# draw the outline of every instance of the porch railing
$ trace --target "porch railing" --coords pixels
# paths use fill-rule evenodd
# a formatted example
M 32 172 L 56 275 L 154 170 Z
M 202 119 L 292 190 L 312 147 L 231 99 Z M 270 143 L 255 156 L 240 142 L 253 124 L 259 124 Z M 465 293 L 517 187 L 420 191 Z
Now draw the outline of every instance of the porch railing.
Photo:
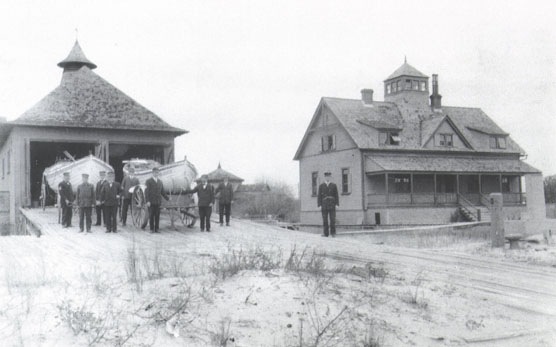
M 457 205 L 457 193 L 437 193 L 435 198 L 435 193 L 391 193 L 389 194 L 367 194 L 367 202 L 368 206 L 394 206 L 417 205 L 427 206 L 442 205 Z

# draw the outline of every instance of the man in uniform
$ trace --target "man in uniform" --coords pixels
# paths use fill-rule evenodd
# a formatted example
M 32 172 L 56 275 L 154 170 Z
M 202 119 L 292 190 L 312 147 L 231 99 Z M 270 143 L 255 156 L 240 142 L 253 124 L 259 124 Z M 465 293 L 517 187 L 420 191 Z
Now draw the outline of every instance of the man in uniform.
M 70 172 L 63 172 L 63 181 L 59 184 L 58 189 L 60 197 L 60 205 L 62 209 L 62 226 L 65 228 L 71 227 L 72 213 L 72 206 L 74 199 L 74 195 L 72 186 L 70 182 Z
M 206 227 L 206 231 L 209 232 L 211 227 L 210 220 L 212 209 L 215 199 L 214 189 L 212 185 L 208 184 L 208 176 L 204 174 L 201 178 L 201 184 L 198 184 L 195 188 L 191 190 L 189 189 L 184 192 L 188 194 L 198 193 L 198 203 L 200 222 L 200 226 L 201 232 L 205 231 L 205 225 Z
M 330 172 L 324 172 L 324 178 L 325 182 L 320 185 L 318 191 L 317 205 L 322 208 L 321 209 L 323 221 L 324 237 L 329 237 L 329 226 L 330 228 L 330 233 L 334 238 L 336 234 L 335 222 L 336 212 L 336 206 L 339 206 L 339 201 L 338 190 L 336 185 L 330 181 L 332 176 Z
M 216 190 L 216 194 L 219 195 L 219 220 L 221 227 L 223 224 L 225 214 L 226 220 L 226 226 L 229 226 L 231 210 L 231 204 L 233 200 L 233 188 L 229 181 L 228 177 L 226 176 L 223 181 L 223 183 L 220 183 Z
M 117 215 L 119 198 L 120 190 L 120 184 L 114 181 L 115 176 L 113 171 L 110 171 L 107 176 L 108 176 L 108 180 L 102 187 L 100 200 L 104 207 L 104 213 L 106 228 L 106 233 L 111 233 L 109 232 L 117 233 Z
M 129 207 L 131 204 L 132 193 L 129 192 L 130 188 L 140 184 L 139 179 L 133 175 L 135 171 L 133 167 L 129 167 L 128 171 L 128 175 L 125 176 L 122 182 L 122 186 L 123 204 L 121 212 L 122 226 L 126 226 L 127 216 Z
M 104 206 L 102 205 L 100 200 L 101 192 L 103 186 L 106 182 L 106 172 L 104 171 L 100 171 L 99 174 L 100 178 L 96 185 L 95 195 L 97 200 L 96 203 L 96 210 L 97 220 L 95 225 L 97 226 L 101 226 L 102 222 L 103 219 L 104 221 L 106 226 L 106 218 L 101 216 L 104 214 Z
M 84 224 L 85 224 L 87 233 L 91 233 L 91 217 L 92 209 L 95 204 L 95 188 L 92 184 L 88 183 L 89 174 L 83 173 L 82 176 L 82 184 L 79 185 L 77 189 L 76 199 L 77 205 L 79 208 L 79 222 L 80 232 L 84 232 Z
M 159 168 L 152 168 L 152 177 L 146 181 L 146 197 L 147 205 L 149 208 L 149 225 L 151 233 L 159 233 L 160 206 L 163 198 L 168 201 L 170 199 L 165 192 L 162 181 L 159 178 Z

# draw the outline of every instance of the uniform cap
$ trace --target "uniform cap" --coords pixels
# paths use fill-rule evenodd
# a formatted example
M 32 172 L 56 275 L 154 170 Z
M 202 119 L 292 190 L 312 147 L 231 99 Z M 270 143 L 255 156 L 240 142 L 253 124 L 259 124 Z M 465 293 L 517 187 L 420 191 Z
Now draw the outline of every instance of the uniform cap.
M 68 176 L 71 174 L 68 172 L 64 172 L 63 174 L 64 176 Z
M 159 168 L 155 167 L 151 170 L 154 172 L 159 172 L 160 171 Z
M 331 176 L 331 172 L 328 171 L 324 173 L 324 176 L 328 177 Z
M 89 174 L 85 173 L 84 174 L 83 172 L 82 177 L 84 177 L 88 178 L 89 176 Z

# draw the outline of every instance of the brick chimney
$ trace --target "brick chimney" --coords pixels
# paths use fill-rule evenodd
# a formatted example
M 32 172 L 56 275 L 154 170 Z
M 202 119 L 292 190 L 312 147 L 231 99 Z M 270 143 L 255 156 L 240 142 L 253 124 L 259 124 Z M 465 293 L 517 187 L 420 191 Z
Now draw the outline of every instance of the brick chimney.
M 433 73 L 432 78 L 432 93 L 430 97 L 430 102 L 432 110 L 437 109 L 441 109 L 441 100 L 442 96 L 437 92 L 439 92 L 438 79 L 438 75 Z
M 361 98 L 362 102 L 366 105 L 372 105 L 373 103 L 373 89 L 362 89 L 361 92 Z

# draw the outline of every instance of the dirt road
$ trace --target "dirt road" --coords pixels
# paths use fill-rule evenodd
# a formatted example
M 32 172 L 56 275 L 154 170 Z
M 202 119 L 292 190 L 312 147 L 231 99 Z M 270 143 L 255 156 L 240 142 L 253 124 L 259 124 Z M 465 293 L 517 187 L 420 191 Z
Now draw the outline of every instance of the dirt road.
M 182 257 L 190 257 L 192 262 L 201 257 L 218 254 L 232 248 L 262 247 L 288 250 L 293 246 L 301 248 L 306 246 L 325 253 L 331 261 L 354 264 L 374 263 L 381 264 L 393 275 L 410 280 L 417 277 L 433 296 L 436 288 L 453 286 L 467 299 L 482 307 L 500 310 L 500 315 L 512 321 L 506 328 L 498 326 L 485 329 L 453 331 L 446 339 L 463 344 L 494 346 L 556 346 L 556 268 L 537 266 L 472 255 L 448 249 L 435 250 L 398 248 L 372 244 L 340 234 L 337 238 L 323 238 L 318 235 L 287 230 L 245 221 L 234 220 L 231 227 L 214 226 L 211 233 L 202 233 L 197 229 L 183 229 L 174 232 L 165 227 L 160 235 L 136 230 L 132 227 L 122 228 L 118 234 L 106 234 L 99 228 L 95 228 L 92 234 L 79 234 L 76 229 L 60 229 L 56 222 L 53 211 L 34 210 L 34 220 L 41 225 L 43 235 L 39 237 L 0 237 L 0 248 L 2 255 L 0 269 L 10 275 L 9 267 L 27 269 L 26 273 L 18 275 L 28 281 L 38 280 L 37 274 L 42 274 L 41 281 L 60 280 L 70 283 L 80 281 L 80 277 L 102 263 L 102 268 L 111 268 L 113 276 L 125 276 L 124 266 L 126 251 L 133 242 L 140 249 L 159 249 L 165 251 L 177 251 Z M 449 315 L 453 314 L 449 301 L 435 308 Z M 6 298 L 9 294 L 2 290 L 2 298 Z M 475 308 L 470 307 L 470 315 Z M 435 332 L 422 332 L 431 335 Z

